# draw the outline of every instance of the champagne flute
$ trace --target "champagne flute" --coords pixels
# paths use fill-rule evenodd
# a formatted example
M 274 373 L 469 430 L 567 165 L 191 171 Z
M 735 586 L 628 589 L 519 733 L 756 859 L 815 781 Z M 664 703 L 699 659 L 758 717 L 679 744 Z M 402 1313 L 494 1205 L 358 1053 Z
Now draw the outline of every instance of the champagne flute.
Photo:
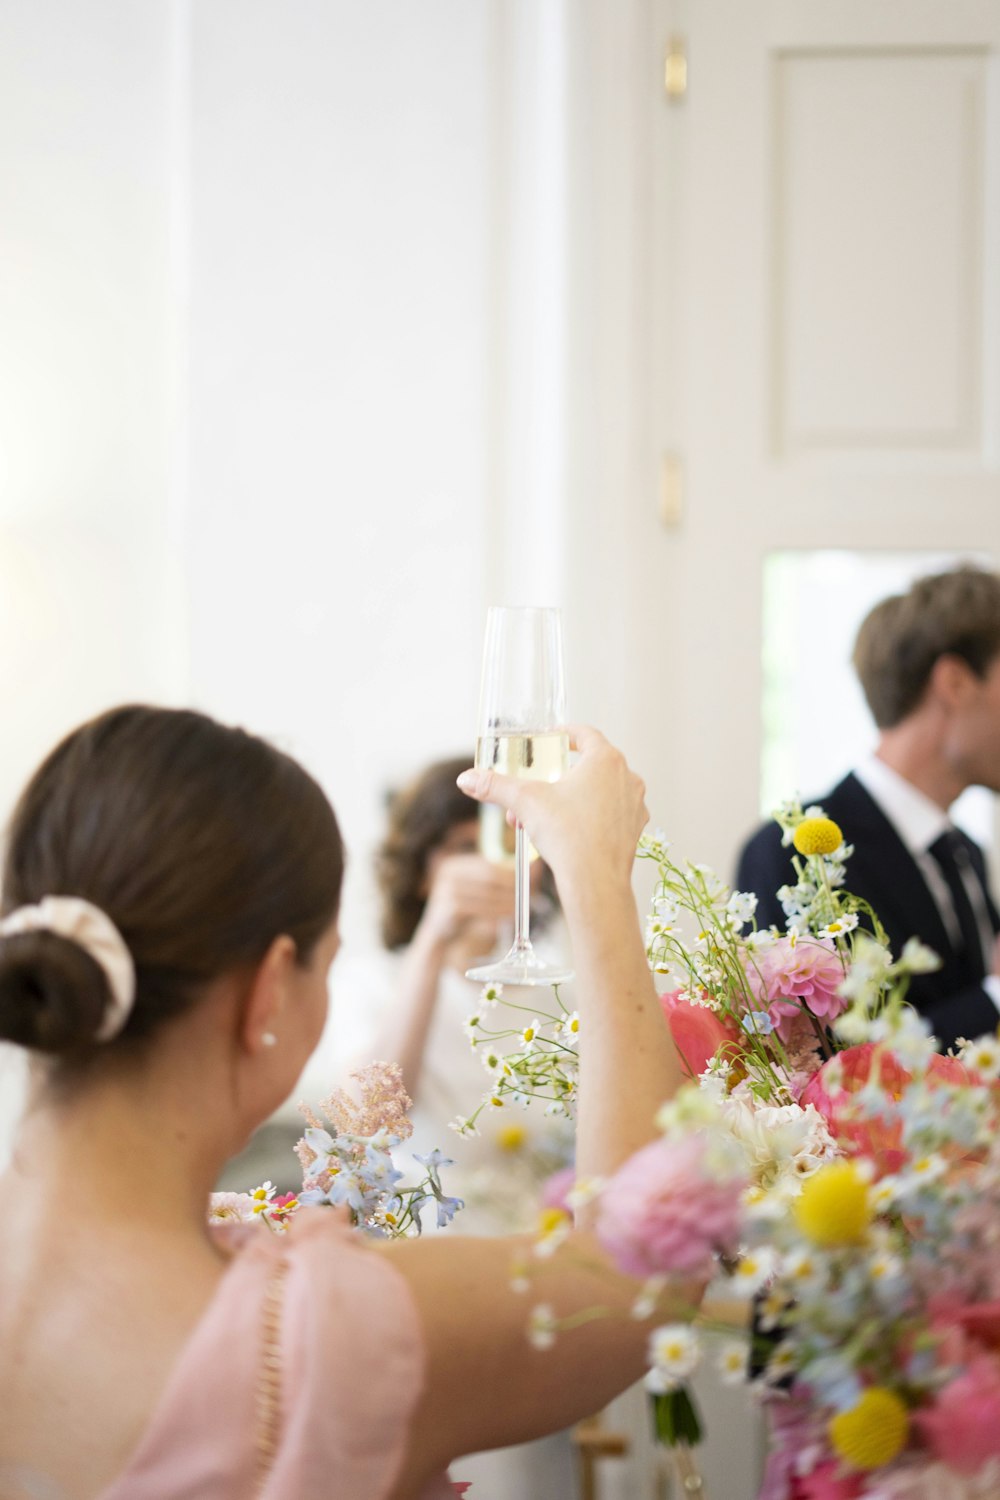
M 568 765 L 568 735 L 565 727 L 564 674 L 560 616 L 556 608 L 494 607 L 488 611 L 479 712 L 476 766 L 523 779 L 556 781 Z M 514 938 L 504 958 L 467 970 L 467 977 L 478 982 L 528 986 L 562 983 L 574 977 L 567 966 L 547 963 L 536 955 L 530 941 L 530 843 L 520 823 L 515 825 L 515 889 Z

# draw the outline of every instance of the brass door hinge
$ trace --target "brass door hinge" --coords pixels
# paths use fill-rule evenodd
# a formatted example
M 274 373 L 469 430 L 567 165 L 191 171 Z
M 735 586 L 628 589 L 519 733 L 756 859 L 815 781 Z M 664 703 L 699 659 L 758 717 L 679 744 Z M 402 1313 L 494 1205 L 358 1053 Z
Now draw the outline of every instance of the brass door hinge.
M 664 68 L 664 89 L 669 102 L 680 102 L 685 98 L 688 88 L 688 64 L 686 38 L 674 33 L 669 39 L 665 53 Z
M 682 522 L 684 506 L 684 479 L 683 460 L 679 452 L 669 451 L 663 454 L 661 464 L 659 513 L 661 522 L 667 529 L 677 529 Z

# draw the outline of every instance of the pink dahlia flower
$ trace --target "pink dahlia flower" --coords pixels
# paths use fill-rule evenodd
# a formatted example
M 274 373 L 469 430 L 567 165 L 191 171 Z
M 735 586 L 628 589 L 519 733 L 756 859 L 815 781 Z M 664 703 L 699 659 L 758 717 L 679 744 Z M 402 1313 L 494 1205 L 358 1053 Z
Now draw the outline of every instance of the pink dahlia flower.
M 811 1015 L 828 1022 L 834 1020 L 846 1008 L 847 1000 L 837 992 L 844 979 L 844 968 L 832 939 L 800 938 L 793 943 L 790 937 L 782 937 L 770 947 L 756 952 L 747 960 L 746 970 L 749 986 L 758 1003 L 766 1006 L 777 1031 L 784 1041 L 789 1036 L 791 1024 L 806 1008 Z
M 572 1216 L 573 1211 L 568 1201 L 568 1195 L 575 1185 L 576 1177 L 575 1167 L 571 1165 L 558 1170 L 545 1179 L 540 1189 L 540 1201 L 543 1207 L 558 1209 Z
M 658 1140 L 637 1152 L 615 1173 L 601 1194 L 597 1236 L 625 1274 L 643 1278 L 658 1274 L 703 1276 L 709 1274 L 715 1252 L 732 1252 L 736 1246 L 741 1216 L 741 1193 L 746 1182 L 732 1177 L 721 1181 L 709 1168 L 705 1139 L 693 1137 L 679 1141 Z
M 721 1019 L 717 1013 L 706 1006 L 695 1004 L 682 998 L 678 990 L 661 996 L 661 1004 L 685 1073 L 689 1077 L 697 1078 L 714 1058 L 722 1045 L 740 1040 L 735 1022 Z
M 960 1473 L 969 1475 L 977 1472 L 989 1459 L 1000 1455 L 1000 1364 L 994 1356 L 984 1355 L 970 1362 L 966 1369 L 939 1392 L 933 1406 L 916 1414 L 915 1420 L 921 1433 L 937 1458 Z

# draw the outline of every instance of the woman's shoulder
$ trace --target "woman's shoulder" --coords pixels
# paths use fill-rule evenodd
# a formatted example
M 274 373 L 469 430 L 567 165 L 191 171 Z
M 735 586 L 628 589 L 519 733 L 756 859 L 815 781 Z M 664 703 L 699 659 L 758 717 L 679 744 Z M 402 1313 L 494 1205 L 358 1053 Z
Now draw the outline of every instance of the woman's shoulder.
M 185 1350 L 132 1466 L 104 1500 L 153 1500 L 180 1472 L 193 1487 L 224 1471 L 244 1484 L 264 1453 L 268 1458 L 267 1500 L 332 1492 L 372 1498 L 388 1493 L 403 1462 L 409 1425 L 424 1382 L 424 1341 L 416 1309 L 404 1279 L 351 1228 L 345 1214 L 330 1208 L 300 1209 L 288 1229 L 276 1234 L 262 1224 L 220 1226 L 212 1235 L 230 1259 L 217 1292 Z

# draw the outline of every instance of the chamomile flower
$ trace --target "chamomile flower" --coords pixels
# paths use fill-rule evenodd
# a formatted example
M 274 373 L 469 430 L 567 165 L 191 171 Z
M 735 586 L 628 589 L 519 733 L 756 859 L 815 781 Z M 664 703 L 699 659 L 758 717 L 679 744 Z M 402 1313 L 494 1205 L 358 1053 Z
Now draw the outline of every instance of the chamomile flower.
M 825 927 L 820 930 L 819 936 L 833 939 L 842 938 L 857 928 L 859 919 L 856 913 L 846 913 L 838 916 L 830 921 Z
M 464 1019 L 462 1023 L 462 1029 L 472 1045 L 476 1046 L 480 1039 L 477 1035 L 481 1022 L 481 1016 L 477 1013 L 473 1013 Z
M 578 1039 L 580 1028 L 580 1021 L 578 1011 L 573 1011 L 563 1019 L 560 1028 L 563 1037 L 568 1040 L 575 1041 Z
M 534 1254 L 540 1258 L 549 1258 L 565 1240 L 572 1229 L 573 1222 L 569 1213 L 559 1207 L 549 1207 L 542 1210 L 539 1216 L 538 1235 L 533 1247 Z
M 455 1120 L 451 1121 L 448 1128 L 454 1131 L 462 1138 L 469 1138 L 478 1137 L 480 1133 L 475 1121 L 470 1117 L 457 1116 Z
M 688 1324 L 672 1324 L 662 1326 L 653 1331 L 649 1338 L 648 1353 L 651 1367 L 646 1377 L 647 1388 L 656 1393 L 664 1393 L 677 1388 L 694 1373 L 700 1363 L 702 1351 L 698 1336 Z
M 656 1310 L 660 1296 L 667 1283 L 668 1277 L 658 1275 L 648 1278 L 630 1310 L 630 1316 L 637 1321 L 644 1321 L 651 1317 Z
M 745 1343 L 731 1339 L 721 1346 L 717 1354 L 716 1367 L 723 1384 L 731 1386 L 743 1384 L 748 1373 L 748 1350 Z
M 823 1282 L 825 1275 L 825 1267 L 823 1262 L 812 1249 L 802 1247 L 789 1253 L 783 1260 L 783 1275 L 792 1286 L 798 1289 L 804 1288 L 815 1289 Z
M 900 956 L 899 965 L 912 975 L 933 972 L 941 967 L 941 959 L 932 949 L 915 937 L 911 937 L 905 943 Z
M 496 983 L 487 983 L 481 991 L 480 1000 L 481 1005 L 485 1008 L 494 1008 L 502 997 L 503 992 L 503 988 L 502 984 Z
M 967 1041 L 963 1044 L 960 1054 L 961 1062 L 979 1078 L 985 1080 L 993 1080 L 1000 1077 L 1000 1038 L 995 1034 L 987 1034 L 973 1041 Z
M 944 1158 L 936 1153 L 930 1153 L 912 1161 L 902 1179 L 907 1189 L 919 1188 L 941 1179 L 947 1171 L 947 1164 Z
M 775 1254 L 769 1247 L 761 1247 L 755 1250 L 748 1250 L 742 1254 L 732 1273 L 732 1284 L 735 1290 L 744 1295 L 752 1295 L 759 1291 L 773 1275 L 775 1267 Z
M 597 1175 L 589 1177 L 578 1178 L 566 1194 L 567 1205 L 575 1212 L 595 1200 L 604 1188 L 606 1179 Z
M 734 928 L 742 928 L 755 914 L 758 902 L 757 896 L 749 892 L 734 891 L 730 896 L 725 907 L 725 917 Z
M 558 1326 L 552 1306 L 548 1304 L 538 1304 L 531 1312 L 529 1321 L 528 1338 L 534 1348 L 544 1351 L 553 1347 Z
M 253 1190 L 250 1195 L 252 1202 L 252 1211 L 256 1216 L 264 1213 L 276 1190 L 271 1181 L 267 1181 L 259 1187 Z
M 752 952 L 763 951 L 774 946 L 777 940 L 777 934 L 774 928 L 769 927 L 754 930 L 743 938 L 744 945 Z
M 494 1077 L 513 1077 L 513 1071 L 503 1055 L 492 1047 L 485 1047 L 480 1053 L 480 1059 L 487 1073 Z
M 537 1046 L 542 1025 L 537 1017 L 520 1031 L 522 1048 L 526 1053 L 534 1050 Z
M 788 1339 L 778 1344 L 769 1358 L 764 1375 L 765 1382 L 769 1385 L 775 1385 L 779 1384 L 795 1372 L 798 1362 L 798 1355 L 794 1344 Z

